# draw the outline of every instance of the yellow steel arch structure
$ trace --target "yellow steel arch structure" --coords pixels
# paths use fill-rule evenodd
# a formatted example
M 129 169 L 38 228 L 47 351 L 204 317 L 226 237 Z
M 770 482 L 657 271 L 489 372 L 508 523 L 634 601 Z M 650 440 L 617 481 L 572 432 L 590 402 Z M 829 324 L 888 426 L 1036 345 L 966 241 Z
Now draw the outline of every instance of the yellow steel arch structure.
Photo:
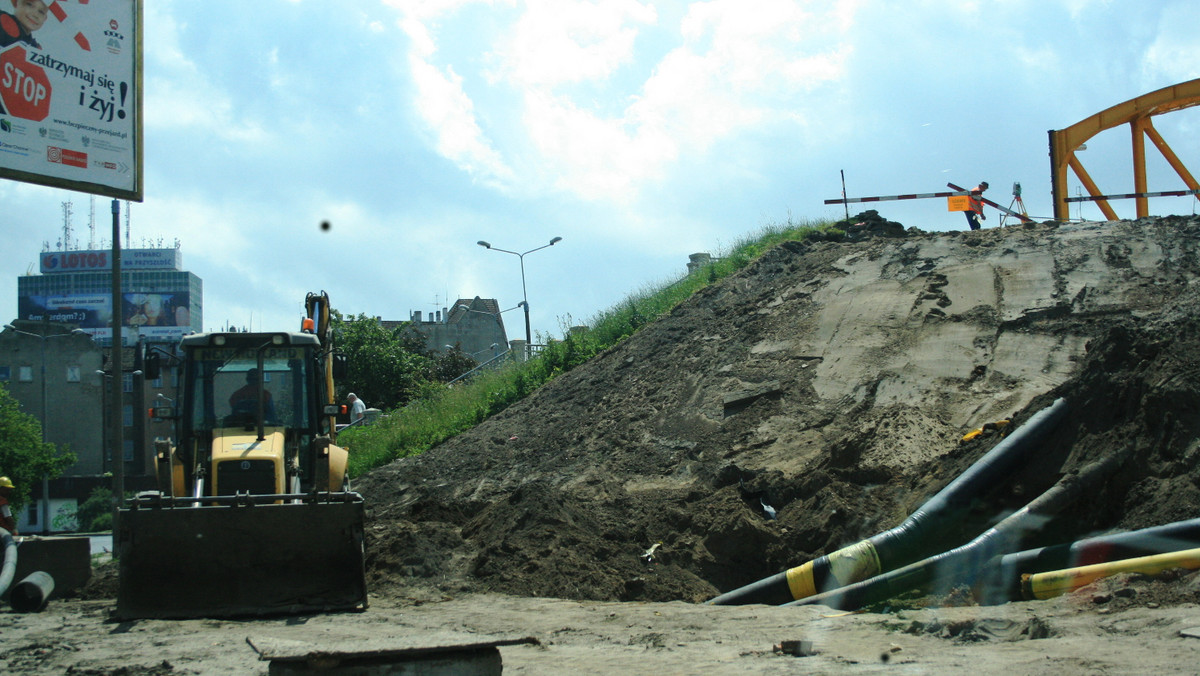
M 1067 167 L 1071 168 L 1091 195 L 1106 217 L 1111 220 L 1119 219 L 1074 153 L 1088 140 L 1100 132 L 1124 124 L 1129 124 L 1132 136 L 1135 194 L 1147 193 L 1145 166 L 1145 138 L 1148 137 L 1191 190 L 1199 190 L 1200 186 L 1153 126 L 1150 117 L 1200 105 L 1200 78 L 1151 92 L 1112 107 L 1064 129 L 1049 131 L 1052 172 L 1052 195 L 1055 220 L 1068 220 L 1067 187 Z M 1137 218 L 1148 216 L 1148 200 L 1144 195 L 1136 198 Z

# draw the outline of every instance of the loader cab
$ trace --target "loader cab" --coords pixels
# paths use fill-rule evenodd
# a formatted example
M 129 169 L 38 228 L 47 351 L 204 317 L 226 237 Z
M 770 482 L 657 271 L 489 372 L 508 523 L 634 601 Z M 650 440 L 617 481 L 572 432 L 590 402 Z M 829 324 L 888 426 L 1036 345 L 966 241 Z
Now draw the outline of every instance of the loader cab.
M 277 494 L 311 491 L 319 474 L 313 450 L 331 434 L 331 419 L 324 410 L 329 395 L 323 351 L 318 338 L 310 333 L 209 333 L 184 337 L 181 346 L 184 352 L 177 453 L 170 480 L 173 495 L 233 495 L 238 493 Z
M 304 334 L 217 333 L 191 336 L 184 339 L 185 428 L 199 431 L 237 427 L 257 427 L 259 423 L 295 430 L 318 431 L 322 416 L 315 409 L 317 402 L 326 399 L 323 378 L 318 378 L 318 353 L 320 346 L 315 336 Z

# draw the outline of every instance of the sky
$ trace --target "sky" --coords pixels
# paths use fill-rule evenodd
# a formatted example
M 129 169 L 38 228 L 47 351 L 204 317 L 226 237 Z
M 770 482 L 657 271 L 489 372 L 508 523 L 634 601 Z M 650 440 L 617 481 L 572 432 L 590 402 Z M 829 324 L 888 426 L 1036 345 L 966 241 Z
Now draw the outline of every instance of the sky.
M 1200 4 L 1192 0 L 833 0 L 586 1 L 572 0 L 148 0 L 144 6 L 144 201 L 128 206 L 132 248 L 180 245 L 184 266 L 204 280 L 203 328 L 296 329 L 306 292 L 325 290 L 340 313 L 398 319 L 446 308 L 457 298 L 494 298 L 507 310 L 528 297 L 533 334 L 554 337 L 641 292 L 680 277 L 692 252 L 719 253 L 770 225 L 845 217 L 844 206 L 823 203 L 842 194 L 861 197 L 944 191 L 947 183 L 992 185 L 987 196 L 1008 207 L 1016 181 L 1031 217 L 1051 218 L 1048 134 L 1138 95 L 1200 77 Z M 74 246 L 108 248 L 111 235 L 110 199 L 87 194 L 0 179 L 0 316 L 16 318 L 17 277 L 37 270 L 38 253 L 62 246 L 65 202 L 71 202 Z M 1095 136 L 1079 159 L 1109 194 L 1133 192 L 1129 132 L 1124 126 Z M 872 207 L 891 220 L 927 231 L 963 230 L 966 221 L 940 198 L 849 206 L 851 216 Z M 1200 108 L 1155 117 L 1154 125 L 1193 173 L 1200 172 Z M 1149 190 L 1177 190 L 1186 187 L 1148 143 Z M 1153 214 L 1195 214 L 1195 198 L 1151 199 Z M 524 320 L 519 309 L 503 314 L 509 338 L 523 338 Z M 480 240 L 519 254 L 556 238 L 562 241 L 521 258 L 477 245 Z M 1101 220 L 1098 208 L 1072 206 L 1071 217 Z M 1134 217 L 1133 201 L 1112 202 L 1120 217 Z M 999 226 L 1001 214 L 988 208 L 984 227 Z

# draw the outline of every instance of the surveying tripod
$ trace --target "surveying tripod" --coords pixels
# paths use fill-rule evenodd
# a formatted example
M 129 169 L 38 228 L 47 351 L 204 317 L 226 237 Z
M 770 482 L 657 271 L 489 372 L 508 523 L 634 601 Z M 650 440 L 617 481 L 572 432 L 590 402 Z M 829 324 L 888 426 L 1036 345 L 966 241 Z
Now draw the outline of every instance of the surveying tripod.
M 1003 227 L 1010 216 L 1021 221 L 1027 220 L 1028 214 L 1022 198 L 1022 189 L 1019 182 L 1014 182 L 1012 191 L 1013 199 L 1008 208 L 1009 212 L 1002 217 L 999 225 Z

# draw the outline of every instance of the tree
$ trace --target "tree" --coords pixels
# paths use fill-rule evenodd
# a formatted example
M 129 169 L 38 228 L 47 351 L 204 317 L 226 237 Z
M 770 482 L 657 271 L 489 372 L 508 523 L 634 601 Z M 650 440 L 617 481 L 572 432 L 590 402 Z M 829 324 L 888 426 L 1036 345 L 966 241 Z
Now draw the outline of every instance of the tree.
M 345 320 L 336 310 L 331 311 L 335 348 L 347 356 L 348 362 L 348 377 L 338 384 L 339 393 L 342 397 L 352 391 L 369 406 L 387 410 L 402 406 L 418 395 L 422 387 L 428 383 L 428 375 L 431 370 L 431 360 L 422 353 L 421 347 L 408 338 L 402 328 L 389 331 L 377 319 L 361 314 Z
M 75 455 L 66 449 L 60 450 L 54 444 L 43 442 L 40 424 L 34 417 L 20 411 L 19 405 L 4 386 L 0 383 L 0 475 L 8 476 L 15 485 L 12 501 L 13 507 L 18 507 L 28 502 L 31 486 L 41 481 L 43 476 L 56 477 L 76 460 Z
M 112 490 L 107 487 L 101 486 L 94 489 L 89 496 L 78 508 L 75 515 L 80 529 L 85 532 L 95 532 L 111 530 L 112 526 Z
M 449 382 L 478 366 L 478 362 L 456 345 L 454 348 L 441 355 L 431 355 L 433 361 L 429 379 L 443 383 Z

